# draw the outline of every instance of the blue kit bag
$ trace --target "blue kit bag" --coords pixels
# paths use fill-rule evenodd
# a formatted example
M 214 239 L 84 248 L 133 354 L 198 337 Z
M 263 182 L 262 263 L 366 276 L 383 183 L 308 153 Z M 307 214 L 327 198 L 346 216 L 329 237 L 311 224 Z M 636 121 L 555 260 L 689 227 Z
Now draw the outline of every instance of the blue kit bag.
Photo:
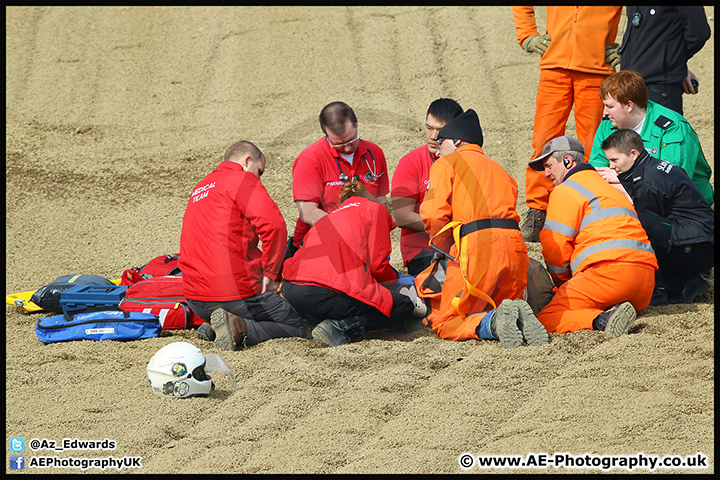
M 159 336 L 162 328 L 157 315 L 147 313 L 131 312 L 126 312 L 119 310 L 105 310 L 85 313 L 79 313 L 71 316 L 66 314 L 43 318 L 36 324 L 35 331 L 40 341 L 44 343 L 51 343 L 78 340 L 109 340 L 124 341 L 155 337 Z

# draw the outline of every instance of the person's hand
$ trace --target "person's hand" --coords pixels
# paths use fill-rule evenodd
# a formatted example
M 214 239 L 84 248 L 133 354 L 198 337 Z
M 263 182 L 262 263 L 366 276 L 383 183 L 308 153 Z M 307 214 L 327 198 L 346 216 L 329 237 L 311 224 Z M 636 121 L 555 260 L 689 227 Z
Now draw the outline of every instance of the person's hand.
M 530 53 L 537 53 L 542 56 L 547 49 L 550 44 L 551 39 L 549 34 L 545 34 L 541 36 L 534 36 L 529 39 L 524 46 L 524 50 Z
M 692 80 L 695 80 L 695 82 L 699 82 L 697 76 L 692 72 L 688 70 L 688 75 L 683 80 L 683 86 L 685 94 L 696 94 L 697 92 L 695 88 L 692 84 Z
M 268 291 L 279 294 L 282 292 L 283 280 L 276 281 L 263 275 L 261 295 Z
M 620 55 L 617 51 L 619 44 L 613 43 L 606 45 L 605 58 L 606 63 L 612 68 L 615 69 L 620 63 Z
M 596 170 L 606 182 L 613 184 L 619 184 L 620 182 L 618 179 L 616 171 L 608 167 L 597 167 Z

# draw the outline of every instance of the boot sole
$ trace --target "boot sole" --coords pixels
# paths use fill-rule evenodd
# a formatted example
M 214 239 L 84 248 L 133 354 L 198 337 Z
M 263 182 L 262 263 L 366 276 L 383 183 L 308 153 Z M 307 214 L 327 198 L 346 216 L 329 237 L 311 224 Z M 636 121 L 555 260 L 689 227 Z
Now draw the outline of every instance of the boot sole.
M 514 301 L 518 311 L 518 325 L 521 331 L 524 341 L 530 346 L 540 346 L 549 344 L 549 336 L 545 328 L 535 316 L 531 306 L 527 303 L 521 300 Z
M 237 350 L 236 346 L 232 339 L 228 313 L 223 308 L 217 308 L 211 313 L 210 320 L 212 326 L 215 333 L 214 347 L 223 350 Z
M 630 302 L 623 302 L 608 320 L 607 324 L 604 331 L 604 336 L 607 338 L 613 338 L 618 337 L 627 333 L 630 325 L 636 318 L 636 311 Z
M 523 338 L 522 333 L 518 327 L 517 321 L 518 317 L 518 311 L 516 305 L 512 300 L 506 299 L 497 307 L 495 315 L 496 328 L 496 332 L 499 338 L 500 343 L 503 348 L 517 348 L 522 344 Z

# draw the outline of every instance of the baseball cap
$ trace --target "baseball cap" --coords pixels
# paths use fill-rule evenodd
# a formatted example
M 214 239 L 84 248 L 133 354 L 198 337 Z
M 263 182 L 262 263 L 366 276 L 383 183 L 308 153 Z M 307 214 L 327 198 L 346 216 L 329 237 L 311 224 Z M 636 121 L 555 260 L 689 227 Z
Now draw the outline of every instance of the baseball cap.
M 562 151 L 574 151 L 584 154 L 585 150 L 581 142 L 580 142 L 574 138 L 567 136 L 560 136 L 549 141 L 543 148 L 542 155 L 534 159 L 529 162 L 529 167 L 536 171 L 543 171 L 544 169 L 543 163 L 546 158 L 555 152 Z
M 459 139 L 472 144 L 483 145 L 483 136 L 482 131 L 477 114 L 472 108 L 454 118 L 441 129 L 438 134 L 438 139 Z

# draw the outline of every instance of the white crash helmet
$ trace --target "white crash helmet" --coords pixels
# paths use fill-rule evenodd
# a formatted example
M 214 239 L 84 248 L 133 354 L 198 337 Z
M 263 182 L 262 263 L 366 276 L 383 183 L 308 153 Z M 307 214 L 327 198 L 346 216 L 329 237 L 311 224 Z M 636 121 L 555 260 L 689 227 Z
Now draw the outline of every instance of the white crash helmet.
M 154 395 L 178 398 L 184 398 L 196 396 L 208 396 L 215 386 L 211 379 L 210 373 L 217 372 L 226 372 L 229 376 L 231 391 L 236 391 L 236 379 L 222 358 L 214 354 L 204 355 L 198 347 L 186 342 L 174 342 L 163 347 L 152 357 L 147 367 L 148 378 Z

